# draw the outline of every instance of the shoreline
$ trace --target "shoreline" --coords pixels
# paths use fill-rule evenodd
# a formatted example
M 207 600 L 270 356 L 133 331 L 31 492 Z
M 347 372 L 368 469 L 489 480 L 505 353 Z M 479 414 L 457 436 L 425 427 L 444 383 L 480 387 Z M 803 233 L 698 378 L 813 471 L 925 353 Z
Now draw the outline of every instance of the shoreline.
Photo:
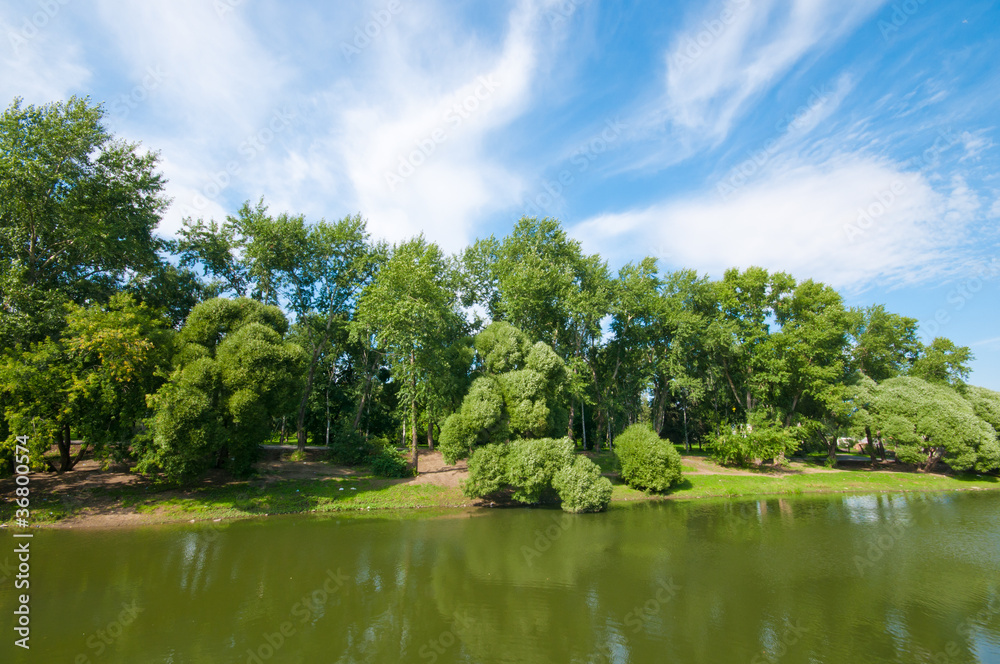
M 524 509 L 528 506 L 494 506 L 464 496 L 456 486 L 443 486 L 410 479 L 394 480 L 344 477 L 285 479 L 262 483 L 250 481 L 153 492 L 142 486 L 124 486 L 83 497 L 70 494 L 61 497 L 61 503 L 32 508 L 29 530 L 48 529 L 104 530 L 189 523 L 221 523 L 280 516 L 367 516 L 387 518 L 433 518 L 441 511 L 464 510 L 469 513 L 485 513 L 490 509 Z M 745 474 L 696 472 L 684 475 L 681 485 L 666 494 L 648 494 L 615 482 L 610 510 L 635 502 L 725 500 L 846 494 L 984 491 L 1000 491 L 1000 479 L 994 476 L 964 477 L 924 474 L 896 470 L 876 469 L 815 472 L 751 473 Z M 12 522 L 12 505 L 2 506 L 3 531 L 18 532 Z M 50 512 L 35 522 L 36 513 Z

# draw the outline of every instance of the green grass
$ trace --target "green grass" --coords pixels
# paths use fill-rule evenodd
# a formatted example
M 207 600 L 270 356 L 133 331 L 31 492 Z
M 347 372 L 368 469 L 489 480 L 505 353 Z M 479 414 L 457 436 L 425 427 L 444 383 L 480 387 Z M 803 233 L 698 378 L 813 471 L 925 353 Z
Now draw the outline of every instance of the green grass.
M 455 507 L 472 504 L 458 489 L 425 484 L 400 483 L 374 478 L 339 478 L 277 481 L 264 483 L 259 478 L 250 481 L 186 488 L 165 484 L 93 488 L 72 493 L 32 498 L 30 522 L 39 525 L 51 524 L 73 516 L 129 512 L 136 512 L 153 522 L 240 518 L 290 513 L 382 512 L 420 508 Z M 899 491 L 944 491 L 974 488 L 1000 490 L 1000 479 L 994 476 L 973 476 L 946 477 L 899 471 L 858 469 L 832 473 L 801 473 L 779 474 L 762 472 L 749 475 L 685 475 L 682 484 L 663 496 L 631 489 L 613 476 L 613 501 L 627 501 L 654 499 L 692 499 L 823 493 L 865 493 Z M 614 456 L 606 452 L 596 456 L 595 460 L 605 472 L 613 472 Z M 9 501 L 0 507 L 0 521 L 11 523 L 16 505 Z
M 745 497 L 769 495 L 795 495 L 809 493 L 862 493 L 896 491 L 940 491 L 976 489 L 1000 490 L 1000 477 L 970 475 L 954 477 L 929 476 L 916 473 L 856 470 L 833 473 L 818 473 L 782 475 L 692 475 L 684 477 L 681 485 L 664 496 L 679 499 L 692 499 L 712 497 Z M 614 487 L 613 500 L 633 500 L 643 497 L 655 497 L 617 483 Z

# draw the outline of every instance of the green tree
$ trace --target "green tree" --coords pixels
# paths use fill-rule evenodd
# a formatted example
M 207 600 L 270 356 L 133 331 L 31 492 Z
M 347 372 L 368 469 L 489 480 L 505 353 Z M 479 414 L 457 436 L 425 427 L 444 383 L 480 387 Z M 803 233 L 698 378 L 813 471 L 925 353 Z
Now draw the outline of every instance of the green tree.
M 743 421 L 759 407 L 773 407 L 785 368 L 783 359 L 778 352 L 771 331 L 770 323 L 783 299 L 789 296 L 794 287 L 794 279 L 785 273 L 770 274 L 760 267 L 751 267 L 743 272 L 733 269 L 727 270 L 722 281 L 717 283 L 719 311 L 709 330 L 716 363 L 731 395 L 734 412 L 741 412 Z
M 937 337 L 928 345 L 921 348 L 920 353 L 909 372 L 909 375 L 923 379 L 929 382 L 957 386 L 962 386 L 970 373 L 969 363 L 975 358 L 968 347 L 958 346 L 948 338 Z
M 394 247 L 392 255 L 360 298 L 357 310 L 355 326 L 361 335 L 372 330 L 376 345 L 381 349 L 391 368 L 393 379 L 399 383 L 402 400 L 409 412 L 409 426 L 411 437 L 411 465 L 417 469 L 417 418 L 419 405 L 437 365 L 441 360 L 448 343 L 462 327 L 462 321 L 456 310 L 456 294 L 448 285 L 446 259 L 437 245 L 426 242 L 421 236 Z
M 974 469 L 980 472 L 995 470 L 1000 464 L 1000 449 L 995 428 L 976 415 L 974 406 L 950 386 L 940 383 L 932 383 L 916 377 L 907 376 L 890 379 L 878 385 L 876 400 L 877 417 L 884 436 L 895 448 L 897 460 L 918 465 L 924 470 L 930 470 L 943 461 L 956 470 L 963 471 Z
M 270 435 L 272 418 L 287 411 L 298 391 L 302 367 L 302 348 L 283 339 L 289 325 L 280 310 L 246 298 L 233 300 L 214 298 L 196 306 L 179 334 L 175 365 L 168 382 L 153 395 L 152 439 L 144 451 L 139 467 L 140 472 L 164 471 L 172 479 L 194 478 L 213 466 L 227 466 L 234 474 L 245 475 L 251 471 L 260 445 Z
M 37 457 L 54 444 L 60 451 L 59 473 L 71 470 L 91 445 L 97 458 L 121 461 L 127 457 L 139 423 L 147 414 L 146 396 L 161 384 L 160 372 L 168 366 L 172 334 L 163 318 L 125 294 L 117 294 L 106 305 L 68 306 L 66 330 L 59 340 L 48 339 L 17 347 L 9 351 L 0 366 L 0 392 L 5 394 L 6 412 L 12 435 L 30 434 Z M 70 455 L 71 431 L 75 431 L 84 442 L 74 460 Z
M 520 329 L 530 338 L 547 343 L 566 362 L 568 371 L 569 418 L 567 423 L 569 435 L 573 437 L 576 404 L 583 399 L 592 380 L 594 351 L 602 336 L 600 322 L 608 312 L 612 298 L 611 281 L 607 266 L 597 255 L 584 255 L 579 243 L 569 238 L 556 219 L 521 218 L 509 236 L 499 242 L 493 237 L 479 241 L 465 253 L 466 286 L 487 308 L 492 319 L 508 322 Z
M 14 341 L 39 341 L 58 330 L 63 320 L 54 314 L 63 302 L 83 303 L 95 298 L 103 300 L 122 287 L 132 273 L 146 273 L 159 264 L 158 252 L 165 246 L 153 233 L 167 202 L 162 193 L 164 181 L 156 170 L 158 155 L 141 151 L 139 145 L 115 139 L 104 126 L 104 107 L 73 96 L 70 100 L 39 106 L 25 105 L 18 99 L 0 115 L 0 311 L 0 339 L 7 347 Z
M 629 427 L 615 440 L 615 453 L 619 463 L 621 478 L 631 487 L 647 491 L 663 492 L 680 483 L 682 474 L 682 465 L 680 456 L 670 441 L 661 439 L 651 428 L 644 424 L 636 424 Z
M 566 411 L 561 405 L 566 379 L 565 364 L 548 345 L 538 342 L 532 345 L 525 334 L 507 322 L 493 322 L 475 337 L 475 348 L 483 372 L 472 384 L 458 411 L 448 416 L 441 431 L 441 448 L 445 458 L 450 463 L 467 456 L 475 445 L 506 442 L 511 438 L 540 438 L 558 434 L 565 425 Z
M 851 365 L 853 369 L 877 382 L 906 373 L 918 357 L 921 346 L 917 337 L 917 319 L 904 317 L 886 311 L 884 305 L 874 305 L 864 309 L 851 309 L 848 314 L 848 325 Z

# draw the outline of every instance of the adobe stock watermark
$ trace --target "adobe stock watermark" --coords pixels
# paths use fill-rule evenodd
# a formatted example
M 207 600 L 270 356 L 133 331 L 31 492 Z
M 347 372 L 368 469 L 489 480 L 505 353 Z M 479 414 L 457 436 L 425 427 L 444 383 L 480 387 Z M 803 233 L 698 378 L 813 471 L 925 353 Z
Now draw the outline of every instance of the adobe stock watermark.
M 289 613 L 292 618 L 296 618 L 299 626 L 307 623 L 321 612 L 330 598 L 344 587 L 349 577 L 339 569 L 335 572 L 328 569 L 321 585 L 304 596 L 292 606 Z M 286 643 L 289 639 L 297 634 L 299 628 L 293 620 L 286 620 L 279 624 L 276 631 L 263 633 L 261 641 L 256 648 L 247 648 L 245 664 L 262 664 L 272 658 Z
M 575 169 L 565 168 L 558 173 L 554 180 L 542 179 L 541 190 L 530 196 L 522 204 L 526 216 L 544 217 L 546 211 L 550 211 L 563 192 L 575 184 L 576 176 L 587 171 L 591 165 L 617 143 L 628 126 L 619 119 L 605 121 L 605 127 L 591 139 L 579 146 L 570 159 Z
M 926 338 L 934 339 L 943 326 L 950 324 L 952 313 L 960 311 L 989 283 L 996 281 L 1000 276 L 1000 259 L 993 257 L 989 263 L 983 263 L 977 266 L 972 275 L 961 280 L 946 296 L 947 307 L 941 307 L 936 310 L 933 319 L 922 325 Z
M 545 12 L 545 17 L 551 27 L 558 25 L 566 21 L 573 16 L 578 8 L 589 0 L 565 0 L 553 9 L 550 9 Z
M 8 40 L 16 57 L 20 57 L 20 49 L 25 46 L 46 28 L 59 13 L 71 0 L 38 0 L 37 5 L 39 10 L 23 19 L 20 27 L 15 31 L 8 31 Z
M 152 92 L 159 88 L 162 83 L 169 78 L 169 74 L 158 65 L 147 67 L 143 78 L 126 94 L 122 94 L 114 98 L 109 105 L 109 109 L 114 116 L 122 120 L 128 117 L 130 113 L 148 100 Z
M 214 9 L 218 17 L 221 19 L 225 18 L 227 14 L 234 12 L 236 8 L 245 3 L 247 0 L 213 0 Z
M 440 145 L 444 144 L 449 138 L 449 130 L 452 130 L 474 115 L 501 85 L 492 74 L 478 77 L 476 86 L 471 93 L 460 99 L 453 99 L 448 105 L 442 119 L 444 124 L 436 127 L 423 138 L 414 142 L 414 148 L 407 154 L 398 156 L 398 162 L 395 169 L 384 173 L 386 183 L 390 191 L 394 191 L 434 154 Z
M 747 158 L 729 170 L 727 174 L 717 185 L 717 193 L 722 201 L 726 201 L 741 188 L 747 184 L 780 150 L 781 144 L 779 139 L 781 134 L 791 130 L 796 130 L 804 126 L 811 113 L 825 103 L 830 98 L 825 88 L 821 90 L 813 86 L 805 103 L 801 105 L 776 123 L 775 128 L 780 134 L 770 139 L 759 149 L 749 153 Z
M 73 660 L 74 664 L 92 664 L 91 654 L 96 658 L 101 657 L 125 632 L 145 609 L 139 607 L 134 599 L 131 604 L 121 603 L 122 609 L 115 618 L 104 627 L 85 639 L 86 646 L 93 653 L 83 652 L 79 653 Z
M 883 19 L 879 20 L 877 26 L 884 40 L 888 42 L 891 34 L 900 30 L 910 19 L 914 15 L 918 12 L 922 5 L 926 4 L 927 0 L 906 0 L 901 3 L 896 3 L 892 5 L 892 11 L 887 20 Z
M 395 16 L 402 12 L 403 6 L 399 0 L 390 0 L 383 9 L 373 10 L 370 15 L 371 20 L 361 25 L 355 26 L 353 33 L 354 37 L 351 42 L 342 41 L 340 45 L 341 51 L 346 61 L 350 63 L 354 57 L 358 56 L 374 42 L 390 24 Z
M 973 637 L 973 631 L 977 625 L 985 625 L 995 616 L 1000 615 L 1000 596 L 994 594 L 986 606 L 974 615 L 967 618 L 955 629 L 960 636 L 970 639 Z M 949 664 L 967 661 L 969 660 L 960 657 L 962 650 L 957 641 L 951 640 L 945 644 L 944 648 L 933 656 L 929 661 L 935 664 Z
M 874 194 L 873 199 L 868 205 L 858 209 L 858 215 L 855 223 L 843 225 L 843 229 L 848 240 L 852 242 L 869 231 L 881 217 L 883 217 L 906 190 L 906 184 L 899 180 L 895 180 L 890 184 L 889 188 Z M 920 153 L 911 165 L 918 167 L 918 172 L 923 172 L 937 164 L 941 154 L 961 140 L 950 129 L 940 130 L 933 144 Z
M 642 604 L 637 606 L 625 616 L 625 625 L 631 628 L 634 634 L 642 630 L 644 624 L 659 614 L 664 606 L 675 598 L 680 587 L 675 584 L 672 578 L 656 582 L 657 588 L 653 596 Z
M 533 542 L 533 546 L 522 545 L 521 552 L 529 567 L 533 566 L 535 559 L 541 557 L 543 553 L 547 552 L 552 546 L 574 522 L 572 515 L 564 513 L 560 518 L 551 517 L 552 524 L 543 529 L 537 529 L 533 532 L 536 536 Z
M 733 0 L 725 5 L 717 17 L 702 21 L 701 29 L 696 35 L 687 37 L 680 43 L 678 48 L 668 59 L 668 67 L 674 71 L 681 71 L 691 66 L 694 62 L 711 49 L 716 42 L 736 20 L 740 13 L 747 9 L 751 5 L 751 0 Z
M 241 173 L 242 169 L 267 150 L 269 146 L 299 118 L 299 110 L 293 107 L 273 110 L 264 126 L 241 141 L 236 149 L 240 159 L 232 159 L 221 169 L 213 173 L 205 180 L 191 200 L 191 204 L 183 206 L 182 215 L 189 217 L 201 216 L 208 207 L 210 201 L 218 198 L 233 182 L 233 178 Z
M 450 628 L 444 631 L 436 637 L 431 639 L 418 650 L 418 654 L 430 664 L 434 664 L 440 655 L 442 655 L 459 641 L 456 632 L 473 627 L 474 623 L 465 613 L 456 612 Z
M 754 656 L 751 660 L 750 664 L 763 664 L 766 662 L 774 664 L 783 658 L 788 653 L 790 646 L 794 645 L 800 641 L 803 635 L 807 634 L 809 630 L 801 625 L 801 621 L 798 621 L 794 624 L 786 620 L 785 627 L 780 636 L 772 652 L 764 652 Z

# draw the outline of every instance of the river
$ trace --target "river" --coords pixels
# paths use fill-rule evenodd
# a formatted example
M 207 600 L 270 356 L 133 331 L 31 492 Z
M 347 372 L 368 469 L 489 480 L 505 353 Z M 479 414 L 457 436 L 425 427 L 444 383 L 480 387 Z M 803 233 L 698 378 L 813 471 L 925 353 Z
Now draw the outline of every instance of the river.
M 742 501 L 666 501 L 617 504 L 605 514 L 566 515 L 556 510 L 523 508 L 345 517 L 271 517 L 261 520 L 117 530 L 35 530 L 31 561 L 31 651 L 13 648 L 15 592 L 10 574 L 0 584 L 7 662 L 126 663 L 414 662 L 613 663 L 693 662 L 728 663 L 1000 662 L 1000 492 L 804 497 Z M 13 541 L 8 531 L 0 561 L 13 559 Z

